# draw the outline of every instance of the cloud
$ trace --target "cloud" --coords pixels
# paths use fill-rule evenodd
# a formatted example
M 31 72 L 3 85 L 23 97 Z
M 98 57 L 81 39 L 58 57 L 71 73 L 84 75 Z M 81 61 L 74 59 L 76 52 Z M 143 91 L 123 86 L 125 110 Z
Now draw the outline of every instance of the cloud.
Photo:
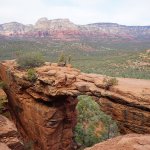
M 32 23 L 32 24 L 36 22 L 38 18 L 43 17 L 47 17 L 48 19 L 63 18 L 68 18 L 74 22 L 78 24 L 84 24 L 96 22 L 116 22 L 121 24 L 132 25 L 150 25 L 150 15 L 149 11 L 150 1 L 148 0 L 0 0 L 0 14 L 1 18 L 0 23 L 15 21 L 20 22 L 26 24 Z

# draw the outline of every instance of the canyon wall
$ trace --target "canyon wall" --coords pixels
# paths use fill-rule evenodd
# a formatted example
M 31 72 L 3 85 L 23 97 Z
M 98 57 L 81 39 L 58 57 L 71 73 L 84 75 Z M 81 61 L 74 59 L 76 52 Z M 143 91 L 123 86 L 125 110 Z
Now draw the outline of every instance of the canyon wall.
M 41 67 L 35 68 L 37 77 L 36 81 L 30 81 L 26 71 L 19 68 L 15 61 L 5 61 L 0 63 L 0 77 L 6 84 L 5 91 L 8 97 L 9 105 L 12 116 L 20 133 L 23 136 L 25 144 L 40 150 L 47 150 L 51 149 L 56 150 L 60 149 L 69 150 L 74 149 L 73 134 L 73 129 L 76 124 L 77 113 L 75 108 L 77 104 L 77 96 L 82 94 L 93 96 L 95 100 L 99 103 L 101 109 L 112 116 L 118 123 L 121 133 L 150 133 L 150 81 L 146 80 L 130 79 L 126 79 L 118 78 L 118 85 L 112 87 L 108 89 L 106 89 L 103 82 L 104 76 L 93 74 L 87 74 L 80 72 L 80 70 L 73 68 L 69 65 L 65 67 L 61 67 L 54 63 L 45 63 L 45 65 Z

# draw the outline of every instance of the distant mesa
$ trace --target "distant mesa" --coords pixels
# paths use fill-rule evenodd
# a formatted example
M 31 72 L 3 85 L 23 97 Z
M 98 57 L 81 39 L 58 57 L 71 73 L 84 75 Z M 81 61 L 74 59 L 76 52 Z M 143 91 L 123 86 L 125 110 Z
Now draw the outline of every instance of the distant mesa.
M 57 40 L 74 41 L 78 41 L 82 39 L 90 39 L 94 40 L 101 39 L 106 39 L 121 40 L 119 39 L 135 40 L 139 39 L 150 40 L 150 26 L 130 26 L 120 25 L 116 23 L 96 23 L 84 25 L 77 25 L 72 22 L 68 19 L 57 19 L 49 20 L 45 17 L 38 19 L 38 21 L 34 24 L 36 25 L 24 25 L 20 23 L 14 22 L 7 23 L 3 24 L 0 25 L 0 36 L 15 37 L 47 37 L 51 39 L 52 40 Z
M 49 20 L 45 17 L 40 18 L 37 22 L 44 22 Z

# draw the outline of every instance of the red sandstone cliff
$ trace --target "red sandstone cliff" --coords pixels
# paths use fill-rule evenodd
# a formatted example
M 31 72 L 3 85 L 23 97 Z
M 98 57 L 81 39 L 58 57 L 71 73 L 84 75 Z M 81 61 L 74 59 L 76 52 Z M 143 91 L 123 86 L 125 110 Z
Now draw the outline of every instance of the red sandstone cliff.
M 87 38 L 95 40 L 100 39 L 110 39 L 119 40 L 122 38 L 124 39 L 135 40 L 141 37 L 144 39 L 150 39 L 150 27 L 148 26 L 130 26 L 120 25 L 116 23 L 97 23 L 85 25 L 77 25 L 73 23 L 68 19 L 59 19 L 49 20 L 46 18 L 42 18 L 37 21 L 35 25 L 24 25 L 20 23 L 14 22 L 7 23 L 3 24 L 0 24 L 0 35 L 2 35 L 10 37 L 47 37 L 53 40 L 57 40 L 72 41 L 83 39 L 87 39 Z
M 77 103 L 76 97 L 79 95 L 84 94 L 90 95 L 96 97 L 97 101 L 101 106 L 104 111 L 112 115 L 113 118 L 118 121 L 119 128 L 122 133 L 150 133 L 150 81 L 146 80 L 130 79 L 124 79 L 118 78 L 119 82 L 117 86 L 113 87 L 108 90 L 105 89 L 103 83 L 103 76 L 95 74 L 85 74 L 74 68 L 68 67 L 61 67 L 56 64 L 45 63 L 45 66 L 36 68 L 37 81 L 33 82 L 29 81 L 27 77 L 27 72 L 18 68 L 15 61 L 6 61 L 0 63 L 0 77 L 7 85 L 5 91 L 8 97 L 10 110 L 17 127 L 19 131 L 24 138 L 24 142 L 27 143 L 32 142 L 35 149 L 38 150 L 49 150 L 51 149 L 56 150 L 60 149 L 69 150 L 73 149 L 73 134 L 72 130 L 76 123 L 76 112 L 75 107 Z

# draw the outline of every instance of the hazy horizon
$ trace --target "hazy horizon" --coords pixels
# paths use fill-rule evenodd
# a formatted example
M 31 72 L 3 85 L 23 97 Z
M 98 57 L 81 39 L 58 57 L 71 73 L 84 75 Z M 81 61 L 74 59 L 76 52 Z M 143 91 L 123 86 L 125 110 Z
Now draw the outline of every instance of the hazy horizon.
M 0 15 L 1 17 L 0 24 L 11 22 L 18 22 L 24 24 L 35 24 L 38 19 L 44 17 L 48 18 L 49 20 L 61 18 L 67 18 L 73 22 L 73 23 L 81 25 L 95 23 L 103 22 L 104 23 L 116 23 L 124 25 L 133 26 L 146 26 L 150 25 L 150 15 L 149 11 L 150 1 L 148 0 L 112 0 L 50 0 L 52 1 L 46 0 L 25 0 L 27 1 L 21 0 L 0 0 Z

